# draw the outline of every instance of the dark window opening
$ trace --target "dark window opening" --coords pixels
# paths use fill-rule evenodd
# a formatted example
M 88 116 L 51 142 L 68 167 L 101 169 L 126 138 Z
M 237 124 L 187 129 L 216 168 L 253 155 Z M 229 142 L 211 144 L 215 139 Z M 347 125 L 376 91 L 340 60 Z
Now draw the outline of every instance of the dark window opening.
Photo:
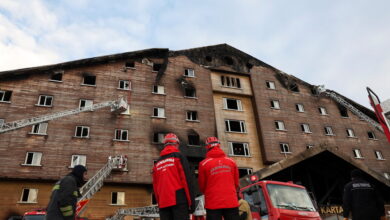
M 125 67 L 128 68 L 135 68 L 135 62 L 133 61 L 129 61 L 125 63 Z
M 193 88 L 185 88 L 185 97 L 196 97 L 196 90 Z
M 232 58 L 227 56 L 225 56 L 224 59 L 225 63 L 229 65 L 233 65 L 234 62 Z
M 289 145 L 285 143 L 280 143 L 280 149 L 282 153 L 290 153 Z
M 23 189 L 23 193 L 22 200 L 23 202 L 27 202 L 28 201 L 29 193 L 30 190 L 28 189 Z
M 299 92 L 299 88 L 297 84 L 295 83 L 293 83 L 289 85 L 289 89 L 294 92 Z
M 249 156 L 249 150 L 246 144 L 244 143 L 232 143 L 232 151 L 233 155 L 242 156 Z
M 223 76 L 221 76 L 221 84 L 224 85 L 225 85 L 225 77 Z
M 159 71 L 162 66 L 162 64 L 158 64 L 154 63 L 153 66 L 153 71 Z
M 11 100 L 12 92 L 13 91 L 1 91 L 0 89 L 0 102 L 9 102 Z
M 155 196 L 153 192 L 152 194 L 152 205 L 157 205 L 157 201 Z
M 340 115 L 343 117 L 350 117 L 348 115 L 348 111 L 346 107 L 339 105 L 338 106 L 340 113 Z
M 117 204 L 117 192 L 113 192 L 112 195 L 112 200 L 111 204 Z
M 253 67 L 253 64 L 249 63 L 247 63 L 246 66 L 249 70 L 250 69 Z
M 239 108 L 238 101 L 239 100 L 232 99 L 228 99 L 227 97 L 226 101 L 227 109 L 240 110 Z
M 241 88 L 240 80 L 241 79 L 237 78 L 236 79 L 237 88 Z
M 194 121 L 198 120 L 197 113 L 197 111 L 187 111 L 187 120 Z
M 153 138 L 153 143 L 163 143 L 164 135 L 165 137 L 164 133 L 154 133 Z
M 33 162 L 33 158 L 34 154 L 32 153 L 28 153 L 26 161 L 26 164 L 32 164 Z
M 226 122 L 225 120 L 226 126 L 226 131 L 233 132 L 238 132 L 242 133 L 246 131 L 245 130 L 244 122 L 242 121 L 227 120 Z
M 314 95 L 319 95 L 319 94 L 316 88 L 313 86 L 311 89 L 311 93 Z
M 376 139 L 376 137 L 374 133 L 370 131 L 368 132 L 367 132 L 369 140 L 370 139 Z
M 84 76 L 84 80 L 83 84 L 88 85 L 96 85 L 96 76 Z
M 52 74 L 50 79 L 56 81 L 62 81 L 63 72 L 62 74 L 62 72 L 59 72 Z
M 252 169 L 250 168 L 238 168 L 239 172 L 239 178 L 241 178 L 247 175 L 252 174 Z
M 190 134 L 192 135 L 188 135 L 188 145 L 200 146 L 200 140 L 199 135 L 195 134 Z
M 212 57 L 210 56 L 206 56 L 205 59 L 207 62 L 211 62 L 212 61 Z

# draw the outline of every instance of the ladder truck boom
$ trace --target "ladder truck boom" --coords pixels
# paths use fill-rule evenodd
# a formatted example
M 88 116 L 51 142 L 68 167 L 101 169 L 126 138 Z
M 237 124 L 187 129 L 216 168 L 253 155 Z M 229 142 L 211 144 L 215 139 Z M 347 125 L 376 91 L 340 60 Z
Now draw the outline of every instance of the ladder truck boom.
M 378 96 L 368 87 L 367 88 L 368 95 L 370 102 L 371 106 L 373 107 L 377 118 L 379 122 L 382 127 L 385 134 L 389 143 L 390 143 L 390 99 L 386 100 L 383 102 L 381 102 Z
M 316 88 L 319 94 L 323 94 L 330 97 L 331 98 L 335 101 L 348 109 L 357 116 L 362 119 L 366 121 L 377 129 L 382 132 L 384 132 L 382 126 L 374 120 L 362 112 L 344 99 L 334 92 L 330 90 L 325 89 L 325 88 L 322 84 L 321 86 L 317 86 Z
M 71 109 L 73 110 L 67 110 L 59 112 L 31 118 L 19 120 L 7 123 L 0 125 L 0 134 L 3 133 L 21 128 L 31 125 L 32 125 L 63 117 L 76 114 L 83 112 L 96 110 L 99 109 L 110 106 L 112 112 L 121 112 L 125 111 L 128 107 L 128 105 L 124 99 L 120 98 L 119 100 L 113 101 L 106 101 L 108 102 L 99 103 L 81 108 Z

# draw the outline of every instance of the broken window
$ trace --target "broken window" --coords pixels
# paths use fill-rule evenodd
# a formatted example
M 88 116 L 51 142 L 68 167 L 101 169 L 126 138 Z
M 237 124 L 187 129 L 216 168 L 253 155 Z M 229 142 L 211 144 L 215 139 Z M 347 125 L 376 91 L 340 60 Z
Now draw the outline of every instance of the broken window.
M 160 64 L 154 63 L 153 66 L 153 71 L 159 71 L 162 66 L 162 64 Z
M 133 61 L 129 61 L 125 63 L 125 68 L 135 68 L 135 62 Z
M 185 97 L 189 97 L 193 98 L 196 97 L 196 90 L 193 88 L 185 88 Z
M 324 129 L 326 135 L 334 135 L 332 128 L 333 127 L 327 126 L 325 126 Z
M 241 86 L 240 79 L 238 78 L 226 76 L 221 76 L 221 85 L 225 87 L 236 88 L 241 88 Z
M 10 102 L 12 94 L 12 91 L 10 91 L 0 90 L 0 102 Z
M 86 166 L 86 155 L 72 155 L 71 160 L 71 165 L 70 167 L 72 168 L 76 166 L 77 165 L 81 165 Z
M 285 131 L 285 129 L 286 131 L 285 126 L 283 121 L 275 121 L 275 124 L 276 130 L 280 130 Z
M 381 152 L 382 151 L 376 151 L 378 150 L 374 151 L 375 155 L 377 160 L 384 160 L 384 158 Z
M 41 161 L 42 153 L 40 152 L 27 152 L 26 155 L 25 161 L 23 165 L 39 166 L 41 165 Z
M 82 86 L 83 85 L 96 85 L 96 76 L 90 75 L 84 75 L 83 80 Z
M 211 62 L 212 61 L 212 57 L 210 56 L 206 56 L 205 59 L 207 62 Z
M 303 104 L 296 104 L 296 110 L 299 112 L 304 112 L 304 108 Z
M 354 133 L 353 129 L 346 129 L 347 135 L 347 137 L 356 137 Z
M 253 170 L 252 168 L 238 168 L 239 174 L 239 178 L 241 178 L 247 175 L 248 175 L 252 174 Z
M 280 147 L 281 153 L 291 153 L 288 143 L 280 143 Z
M 280 109 L 280 105 L 278 100 L 271 100 L 270 102 L 271 104 L 271 108 L 276 109 Z
M 226 131 L 229 132 L 235 132 L 244 133 L 246 132 L 245 123 L 244 121 L 234 120 L 225 120 Z
M 154 133 L 153 138 L 153 143 L 163 143 L 163 142 L 165 135 L 164 133 Z
M 186 118 L 186 120 L 191 121 L 198 121 L 198 118 L 197 111 L 187 111 Z
M 75 137 L 82 138 L 88 138 L 89 136 L 89 127 L 85 126 L 77 126 L 76 129 L 75 133 Z
M 38 104 L 36 105 L 40 106 L 51 107 L 52 105 L 53 100 L 53 96 L 45 95 L 40 95 L 39 97 Z
M 376 139 L 375 133 L 371 131 L 369 131 L 367 132 L 368 136 L 368 139 Z
M 341 116 L 346 118 L 350 116 L 348 116 L 348 112 L 347 108 L 341 105 L 338 105 L 338 110 L 339 108 L 340 114 Z
M 32 129 L 31 134 L 35 134 L 46 135 L 48 123 L 44 122 L 42 123 L 36 124 L 32 126 Z
M 125 192 L 112 192 L 111 195 L 111 205 L 125 205 Z
M 299 89 L 298 84 L 294 83 L 290 83 L 292 84 L 289 84 L 289 89 L 294 92 L 299 92 Z
M 223 98 L 224 104 L 224 109 L 231 110 L 235 110 L 242 111 L 242 105 L 240 100 L 229 98 Z
M 22 193 L 20 201 L 22 203 L 37 203 L 37 199 L 38 189 L 26 188 L 25 187 L 22 191 Z
M 194 69 L 185 69 L 184 76 L 189 77 L 195 77 L 195 74 Z
M 228 142 L 229 148 L 229 155 L 234 156 L 242 156 L 249 157 L 250 155 L 248 144 L 249 143 L 232 142 Z
M 266 81 L 266 85 L 268 89 L 276 90 L 274 89 L 276 89 L 275 84 L 273 81 Z
M 199 135 L 195 134 L 189 134 L 188 137 L 188 145 L 195 146 L 200 146 L 200 139 Z
M 128 130 L 118 129 L 116 129 L 115 132 L 115 139 L 113 140 L 128 141 Z
M 164 86 L 156 85 L 155 86 L 154 84 L 152 93 L 157 94 L 165 94 L 165 91 Z
M 62 81 L 63 73 L 62 71 L 58 72 L 55 72 L 51 75 L 50 80 L 52 81 L 56 81 L 60 82 Z
M 319 107 L 318 109 L 320 114 L 323 115 L 327 115 L 327 112 L 325 107 Z
M 154 107 L 153 110 L 153 117 L 164 118 L 165 116 L 165 110 L 164 108 Z
M 360 149 L 353 149 L 353 153 L 355 158 L 363 158 L 362 154 L 361 153 Z
M 119 84 L 118 87 L 119 85 L 118 89 L 127 90 L 131 90 L 131 82 L 127 80 L 119 80 Z
M 310 128 L 309 124 L 301 124 L 301 130 L 305 133 L 312 133 L 310 129 Z

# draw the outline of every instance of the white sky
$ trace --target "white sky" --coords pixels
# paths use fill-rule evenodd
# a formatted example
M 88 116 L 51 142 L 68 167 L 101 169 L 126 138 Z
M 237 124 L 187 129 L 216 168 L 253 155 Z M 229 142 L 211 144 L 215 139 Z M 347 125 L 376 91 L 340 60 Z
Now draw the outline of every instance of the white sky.
M 369 106 L 365 87 L 370 86 L 383 100 L 390 98 L 390 4 L 389 0 L 269 0 L 195 0 L 180 1 L 176 0 L 117 0 L 113 1 L 97 0 L 0 0 L 0 71 L 50 64 L 85 58 L 151 48 L 167 48 L 175 50 L 226 43 L 251 55 L 283 71 L 313 84 L 325 84 L 326 88 L 335 90 L 365 106 Z

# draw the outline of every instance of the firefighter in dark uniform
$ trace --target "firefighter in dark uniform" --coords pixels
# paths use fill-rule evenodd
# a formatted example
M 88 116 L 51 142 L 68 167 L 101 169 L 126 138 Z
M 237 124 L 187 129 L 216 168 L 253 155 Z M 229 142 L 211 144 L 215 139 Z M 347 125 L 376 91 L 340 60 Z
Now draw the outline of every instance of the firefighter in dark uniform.
M 164 140 L 165 148 L 160 152 L 160 157 L 155 164 L 153 168 L 153 186 L 156 199 L 158 203 L 160 219 L 163 220 L 189 220 L 189 214 L 193 212 L 195 204 L 194 197 L 194 188 L 193 186 L 194 182 L 187 159 L 179 151 L 179 139 L 175 134 L 170 133 L 165 136 Z
M 375 189 L 373 185 L 364 179 L 364 173 L 357 169 L 356 169 L 351 172 L 352 181 L 346 184 L 344 188 L 343 203 L 343 212 L 344 220 L 347 220 L 351 212 L 352 214 L 352 220 L 376 220 L 385 219 L 384 203 L 381 197 Z
M 48 205 L 47 210 L 46 220 L 75 220 L 75 215 L 77 200 L 80 196 L 79 188 L 84 184 L 84 180 L 87 170 L 84 166 L 80 165 L 76 165 L 70 173 L 58 181 L 54 186 L 52 190 L 52 194 Z

